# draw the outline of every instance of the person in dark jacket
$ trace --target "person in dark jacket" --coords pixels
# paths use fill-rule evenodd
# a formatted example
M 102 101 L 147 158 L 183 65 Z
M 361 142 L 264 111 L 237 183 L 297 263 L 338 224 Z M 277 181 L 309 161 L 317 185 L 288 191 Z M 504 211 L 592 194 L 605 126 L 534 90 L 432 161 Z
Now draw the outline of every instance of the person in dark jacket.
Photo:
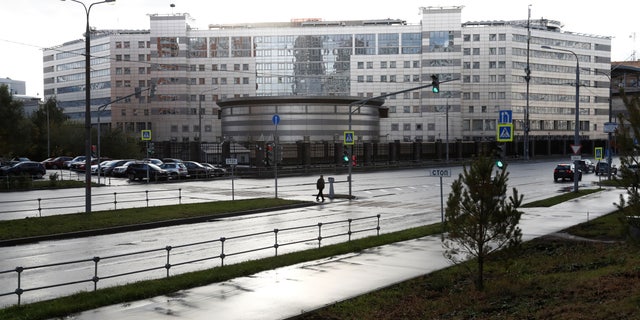
M 318 190 L 318 193 L 316 197 L 316 201 L 319 201 L 320 198 L 322 198 L 322 202 L 326 201 L 325 200 L 323 193 L 323 190 L 325 186 L 325 182 L 323 178 L 323 175 L 321 175 L 319 179 L 317 181 L 316 186 Z

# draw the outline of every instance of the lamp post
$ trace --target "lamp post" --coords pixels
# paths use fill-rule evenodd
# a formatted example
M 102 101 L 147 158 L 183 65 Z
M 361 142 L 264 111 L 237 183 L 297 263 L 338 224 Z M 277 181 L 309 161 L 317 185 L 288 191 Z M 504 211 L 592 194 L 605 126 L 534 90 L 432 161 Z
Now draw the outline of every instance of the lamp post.
M 85 157 L 86 155 L 85 164 L 85 213 L 91 213 L 91 172 L 90 168 L 91 158 L 91 104 L 90 88 L 91 84 L 90 75 L 90 30 L 89 17 L 90 11 L 93 5 L 104 3 L 115 2 L 115 0 L 105 0 L 93 3 L 87 7 L 83 2 L 76 0 L 69 0 L 81 4 L 85 10 L 86 17 L 85 40 L 85 122 Z
M 553 50 L 567 52 L 573 54 L 576 60 L 576 81 L 575 88 L 576 86 L 575 101 L 575 117 L 574 140 L 574 146 L 580 146 L 579 133 L 579 97 L 580 77 L 580 73 L 579 60 L 578 56 L 574 51 L 566 49 L 547 46 L 542 46 L 543 49 Z M 576 159 L 574 162 L 574 192 L 578 193 L 578 164 Z

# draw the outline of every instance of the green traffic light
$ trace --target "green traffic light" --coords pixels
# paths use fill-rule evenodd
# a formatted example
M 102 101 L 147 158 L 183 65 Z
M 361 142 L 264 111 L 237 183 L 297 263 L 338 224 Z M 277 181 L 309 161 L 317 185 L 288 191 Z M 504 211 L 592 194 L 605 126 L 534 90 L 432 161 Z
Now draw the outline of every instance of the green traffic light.
M 432 92 L 435 93 L 439 93 L 439 88 L 434 86 L 433 88 L 432 86 Z
M 496 166 L 500 169 L 502 169 L 504 166 L 503 162 L 500 160 L 496 160 L 496 163 L 495 161 Z

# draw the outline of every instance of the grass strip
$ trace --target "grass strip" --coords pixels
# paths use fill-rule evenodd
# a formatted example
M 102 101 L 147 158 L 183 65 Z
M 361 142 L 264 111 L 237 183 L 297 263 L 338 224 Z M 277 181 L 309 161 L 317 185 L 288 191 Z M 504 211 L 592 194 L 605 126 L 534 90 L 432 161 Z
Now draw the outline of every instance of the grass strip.
M 521 208 L 544 207 L 549 207 L 571 200 L 587 195 L 604 190 L 599 188 L 597 189 L 578 189 L 578 192 L 569 192 L 558 195 L 553 197 L 527 203 L 522 205 Z
M 235 200 L 176 205 L 97 211 L 88 214 L 84 213 L 70 214 L 0 221 L 0 240 L 5 240 L 29 237 L 51 235 L 74 232 L 165 221 L 201 217 L 213 217 L 224 214 L 238 213 L 246 211 L 282 207 L 307 203 L 302 201 L 273 198 L 257 198 L 255 199 Z
M 140 300 L 161 295 L 167 295 L 182 290 L 228 280 L 299 263 L 332 257 L 338 255 L 361 251 L 365 249 L 441 233 L 441 227 L 439 223 L 390 233 L 353 240 L 350 242 L 331 245 L 324 247 L 291 253 L 279 256 L 244 262 L 201 271 L 192 272 L 173 276 L 163 279 L 143 281 L 121 286 L 100 289 L 94 292 L 81 292 L 65 297 L 18 306 L 13 306 L 0 310 L 0 319 L 13 319 L 17 320 L 28 319 L 36 320 L 67 316 L 74 313 L 110 305 Z

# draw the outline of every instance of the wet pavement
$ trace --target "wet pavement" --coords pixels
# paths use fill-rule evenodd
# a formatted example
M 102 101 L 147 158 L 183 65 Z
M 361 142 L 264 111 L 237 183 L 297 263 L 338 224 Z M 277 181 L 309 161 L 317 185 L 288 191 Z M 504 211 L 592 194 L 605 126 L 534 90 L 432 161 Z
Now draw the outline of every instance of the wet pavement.
M 447 267 L 451 264 L 443 257 L 440 236 L 431 236 L 374 248 L 355 253 L 285 267 L 206 286 L 181 291 L 174 294 L 118 305 L 104 307 L 70 316 L 65 319 L 121 319 L 285 319 L 343 300 Z M 609 189 L 548 208 L 523 208 L 524 213 L 521 220 L 523 239 L 528 240 L 555 232 L 614 211 L 620 195 L 626 191 L 617 189 Z

